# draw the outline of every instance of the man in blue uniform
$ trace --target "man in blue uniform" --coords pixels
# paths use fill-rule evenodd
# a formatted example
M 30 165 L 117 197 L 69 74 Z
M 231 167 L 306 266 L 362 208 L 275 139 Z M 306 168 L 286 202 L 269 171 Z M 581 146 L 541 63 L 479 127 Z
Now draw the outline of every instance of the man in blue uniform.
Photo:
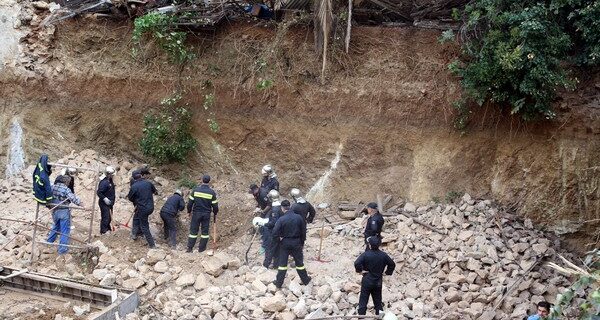
M 153 195 L 158 194 L 154 185 L 149 181 L 145 179 L 142 179 L 140 174 L 136 174 L 135 181 L 131 187 L 127 198 L 135 205 L 135 211 L 132 229 L 132 237 L 135 241 L 140 230 L 144 235 L 150 248 L 156 248 L 155 243 L 149 227 L 149 216 L 153 213 L 154 207 L 154 202 Z M 137 214 L 137 222 L 136 220 L 136 216 Z
M 185 203 L 183 199 L 183 194 L 181 190 L 177 189 L 174 194 L 169 197 L 161 209 L 160 214 L 164 224 L 164 236 L 166 240 L 168 240 L 169 245 L 172 249 L 176 248 L 177 217 L 177 213 L 185 209 Z
M 371 236 L 366 239 L 368 249 L 358 257 L 354 264 L 357 273 L 362 273 L 363 277 L 361 283 L 361 290 L 359 300 L 358 315 L 365 315 L 369 298 L 370 295 L 373 300 L 376 315 L 383 310 L 382 295 L 382 282 L 384 270 L 386 275 L 392 275 L 395 268 L 395 262 L 384 252 L 379 250 L 380 238 L 376 236 Z
M 210 188 L 209 185 L 211 178 L 207 175 L 202 176 L 202 184 L 194 188 L 189 197 L 189 200 L 187 206 L 187 212 L 191 214 L 191 219 L 190 230 L 188 238 L 187 252 L 191 252 L 195 245 L 199 229 L 201 230 L 199 248 L 199 252 L 205 251 L 209 240 L 210 221 L 211 211 L 214 215 L 214 220 L 216 223 L 216 217 L 219 210 L 218 206 L 218 202 L 215 191 Z
M 299 214 L 303 218 L 306 223 L 312 223 L 316 215 L 316 211 L 312 204 L 303 198 L 301 194 L 299 189 L 295 188 L 290 190 L 290 194 L 296 203 L 292 206 L 292 210 L 297 214 Z
M 274 283 L 277 288 L 281 288 L 283 284 L 287 271 L 287 263 L 290 255 L 294 258 L 296 270 L 303 284 L 307 285 L 311 280 L 307 273 L 303 260 L 303 248 L 306 238 L 306 224 L 303 218 L 290 209 L 290 203 L 287 199 L 281 202 L 284 213 L 277 221 L 273 229 L 273 241 L 279 244 L 278 272 Z
M 367 223 L 366 223 L 364 232 L 365 242 L 366 244 L 366 239 L 372 236 L 376 236 L 380 241 L 382 238 L 381 234 L 384 223 L 384 218 L 379 212 L 377 208 L 377 204 L 373 202 L 367 204 L 365 209 L 367 213 L 368 217 Z
M 98 200 L 98 204 L 100 208 L 101 217 L 100 226 L 100 234 L 110 233 L 112 230 L 111 224 L 112 216 L 112 212 L 115 200 L 115 186 L 113 182 L 113 176 L 115 172 L 114 168 L 108 165 L 105 170 L 104 176 L 100 182 L 97 190 Z
M 283 213 L 279 197 L 279 193 L 275 190 L 271 190 L 269 193 L 269 197 L 271 200 L 271 209 L 267 213 L 265 218 L 267 221 L 263 226 L 263 245 L 265 249 L 265 258 L 263 264 L 264 268 L 276 268 L 277 266 L 279 247 L 277 242 L 273 241 L 273 229 L 277 221 L 282 215 Z
M 266 188 L 268 192 L 272 190 L 276 190 L 279 191 L 279 184 L 276 173 L 274 171 L 271 165 L 266 165 L 262 168 L 261 172 L 263 176 L 261 183 L 261 187 Z

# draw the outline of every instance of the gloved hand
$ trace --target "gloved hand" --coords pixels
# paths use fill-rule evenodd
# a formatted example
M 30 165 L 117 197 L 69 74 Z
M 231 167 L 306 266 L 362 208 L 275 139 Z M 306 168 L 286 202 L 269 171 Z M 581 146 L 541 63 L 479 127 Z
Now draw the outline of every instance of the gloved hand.
M 104 196 L 103 201 L 107 206 L 109 206 L 113 203 L 106 197 L 105 198 Z
M 255 227 L 260 226 L 264 226 L 267 222 L 268 224 L 268 218 L 265 218 L 255 217 L 252 222 L 252 223 Z

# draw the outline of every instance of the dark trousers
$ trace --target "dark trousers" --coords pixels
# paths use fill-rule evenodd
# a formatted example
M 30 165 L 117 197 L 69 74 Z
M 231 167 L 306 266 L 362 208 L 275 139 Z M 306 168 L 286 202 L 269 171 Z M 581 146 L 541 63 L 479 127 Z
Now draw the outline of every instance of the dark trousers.
M 205 251 L 210 237 L 209 235 L 210 225 L 210 213 L 193 213 L 190 226 L 190 231 L 188 237 L 188 243 L 187 248 L 189 252 L 194 249 L 195 244 L 198 237 L 198 232 L 200 228 L 201 235 L 200 233 L 199 253 Z
M 378 315 L 379 311 L 383 310 L 382 297 L 382 287 L 381 283 L 377 284 L 367 280 L 367 281 L 363 278 L 361 285 L 361 290 L 359 300 L 358 315 L 365 315 L 366 313 L 368 301 L 371 295 L 375 309 L 375 314 Z
M 278 265 L 279 251 L 279 245 L 272 237 L 272 229 L 267 228 L 263 226 L 263 234 L 265 242 L 264 241 L 265 251 L 265 258 L 262 265 L 266 268 L 270 268 L 271 264 L 275 267 L 279 266 Z
M 131 234 L 133 239 L 134 239 L 138 238 L 136 237 L 143 234 L 140 225 L 140 215 L 137 209 L 137 207 L 134 212 L 134 214 L 132 220 Z
M 176 245 L 177 220 L 176 215 L 168 212 L 160 211 L 160 217 L 162 218 L 164 225 L 164 236 L 168 241 L 168 242 L 171 247 L 175 247 Z
M 155 247 L 155 243 L 152 235 L 150 231 L 149 222 L 149 217 L 152 213 L 154 211 L 141 211 L 137 213 L 138 215 L 138 223 L 139 229 L 141 232 L 145 237 L 149 247 L 153 248 Z M 134 223 L 134 227 L 135 229 L 135 225 Z M 135 219 L 134 222 L 135 224 Z M 133 228 L 132 231 L 133 233 Z
M 297 243 L 287 243 L 285 238 L 280 242 L 279 255 L 277 260 L 279 263 L 278 267 L 278 271 L 275 282 L 274 282 L 277 287 L 281 287 L 282 286 L 288 269 L 287 265 L 290 254 L 294 259 L 295 265 L 296 270 L 303 284 L 308 284 L 311 280 L 307 273 L 306 269 L 303 262 L 303 248 L 301 244 Z
M 104 201 L 100 200 L 99 202 L 99 206 L 101 215 L 100 228 L 100 233 L 103 234 L 109 231 L 113 231 L 111 229 L 111 213 L 112 207 L 105 204 Z

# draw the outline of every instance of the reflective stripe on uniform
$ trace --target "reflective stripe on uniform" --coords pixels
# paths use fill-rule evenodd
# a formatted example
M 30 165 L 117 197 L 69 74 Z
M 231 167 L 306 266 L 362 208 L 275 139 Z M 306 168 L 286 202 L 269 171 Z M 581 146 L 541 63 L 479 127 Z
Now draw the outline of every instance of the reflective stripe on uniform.
M 38 167 L 42 173 L 42 171 L 44 171 L 43 167 L 42 167 L 41 163 L 38 163 Z
M 43 182 L 42 182 L 40 177 L 39 175 L 35 175 L 35 179 L 37 184 L 41 186 L 44 186 Z
M 203 233 L 200 237 L 204 239 L 208 239 L 209 237 L 209 235 L 203 235 Z
M 37 201 L 37 202 L 45 204 L 46 202 L 47 204 L 47 201 L 39 199 L 36 197 L 33 198 Z
M 188 237 L 190 238 L 194 238 L 194 239 L 198 237 L 198 235 L 194 235 L 190 234 L 189 235 Z
M 298 266 L 297 265 L 296 270 L 305 270 L 305 266 Z
M 281 271 L 286 270 L 289 268 L 287 266 L 283 267 L 282 266 L 278 267 L 278 270 L 283 270 Z
M 190 200 L 194 200 L 194 199 L 193 195 L 190 194 L 189 198 Z
M 211 200 L 213 196 L 212 194 L 201 192 L 194 192 L 194 197 L 203 198 L 203 199 L 207 199 Z
M 212 200 L 212 204 L 214 204 L 218 203 L 218 200 L 214 200 L 213 202 Z

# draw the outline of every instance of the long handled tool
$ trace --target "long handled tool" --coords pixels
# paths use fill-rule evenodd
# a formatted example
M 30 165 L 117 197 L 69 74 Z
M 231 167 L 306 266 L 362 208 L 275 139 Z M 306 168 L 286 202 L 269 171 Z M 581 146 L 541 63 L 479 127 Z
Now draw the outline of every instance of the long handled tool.
M 248 264 L 248 254 L 251 248 L 255 238 L 256 238 L 256 236 L 259 232 L 255 227 L 254 231 L 255 231 L 250 242 L 248 247 L 245 253 L 245 263 Z
M 324 236 L 325 219 L 323 219 L 323 220 L 320 232 L 320 240 L 318 254 L 317 259 L 316 257 L 315 261 L 326 263 L 324 262 L 329 262 L 331 261 L 323 260 L 321 259 L 322 247 Z

